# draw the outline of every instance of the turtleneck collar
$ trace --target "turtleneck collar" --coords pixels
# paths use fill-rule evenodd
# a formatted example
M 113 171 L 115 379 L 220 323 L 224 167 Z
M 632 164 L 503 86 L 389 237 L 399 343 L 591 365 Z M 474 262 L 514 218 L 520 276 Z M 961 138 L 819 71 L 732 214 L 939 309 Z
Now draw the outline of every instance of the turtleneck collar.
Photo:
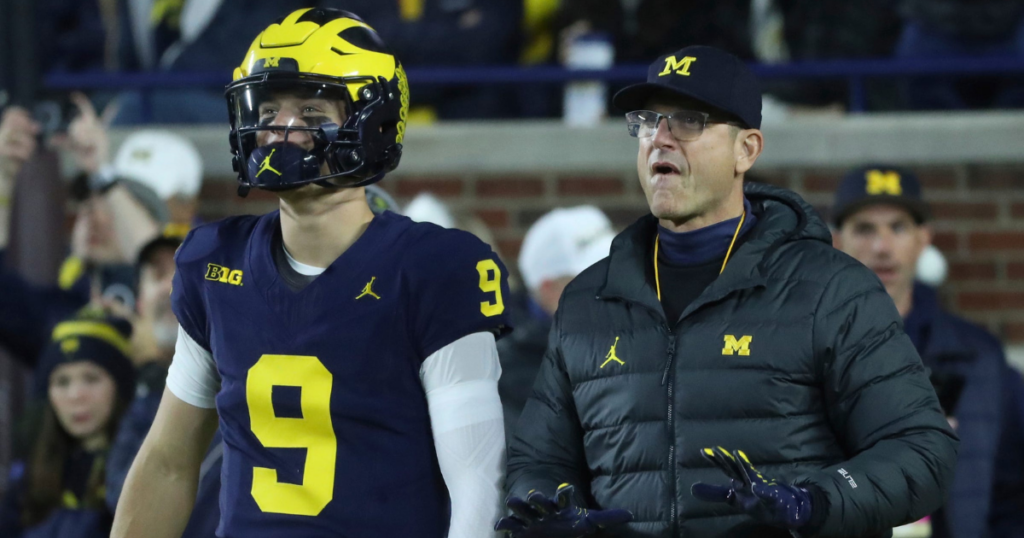
M 741 217 L 737 217 L 689 232 L 672 232 L 658 224 L 659 246 L 659 254 L 663 261 L 675 266 L 693 266 L 700 265 L 724 258 Z M 744 196 L 744 209 L 746 216 L 738 237 L 744 236 L 755 226 L 757 219 L 748 200 Z

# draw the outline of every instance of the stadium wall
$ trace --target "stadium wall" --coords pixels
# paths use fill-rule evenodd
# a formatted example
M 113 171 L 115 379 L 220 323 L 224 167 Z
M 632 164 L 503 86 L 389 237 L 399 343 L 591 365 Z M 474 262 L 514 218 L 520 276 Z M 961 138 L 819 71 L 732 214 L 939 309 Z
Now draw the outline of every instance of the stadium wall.
M 907 166 L 918 172 L 935 215 L 935 243 L 950 261 L 950 276 L 942 292 L 949 308 L 984 325 L 1011 344 L 1011 353 L 1024 367 L 1024 113 L 973 113 L 969 114 L 921 114 L 806 118 L 765 125 L 766 149 L 750 178 L 798 191 L 827 218 L 833 190 L 845 168 L 873 162 Z M 471 123 L 409 126 L 402 166 L 382 184 L 403 202 L 426 190 L 445 200 L 454 211 L 475 214 L 492 229 L 499 249 L 512 267 L 526 228 L 543 213 L 556 206 L 593 203 L 606 211 L 618 227 L 627 225 L 646 211 L 645 200 L 635 177 L 636 141 L 627 136 L 623 123 L 612 121 L 592 129 L 572 129 L 555 122 Z M 274 196 L 255 191 L 245 200 L 236 197 L 228 153 L 227 132 L 223 127 L 172 128 L 193 139 L 202 150 L 208 173 L 200 212 L 206 220 L 239 213 L 262 213 L 276 208 Z M 115 146 L 127 132 L 118 130 L 113 138 Z

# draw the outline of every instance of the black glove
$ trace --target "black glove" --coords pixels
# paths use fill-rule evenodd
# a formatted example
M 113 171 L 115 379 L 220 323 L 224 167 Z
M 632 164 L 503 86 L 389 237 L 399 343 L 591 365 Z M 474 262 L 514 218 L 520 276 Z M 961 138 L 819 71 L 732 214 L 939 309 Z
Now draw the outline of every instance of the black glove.
M 495 531 L 505 531 L 510 538 L 573 538 L 582 537 L 607 527 L 623 524 L 632 520 L 633 516 L 629 511 L 617 509 L 603 510 L 591 510 L 577 506 L 572 500 L 574 487 L 568 484 L 561 484 L 557 490 L 554 498 L 549 498 L 536 491 L 531 491 L 525 501 L 517 497 L 510 497 L 505 504 L 514 514 L 499 520 L 495 526 Z
M 731 486 L 720 486 L 702 483 L 694 483 L 691 487 L 691 493 L 699 499 L 709 502 L 723 502 L 735 507 L 750 515 L 757 521 L 791 530 L 799 529 L 809 522 L 812 514 L 812 494 L 806 489 L 768 479 L 755 469 L 743 451 L 735 451 L 730 453 L 721 447 L 702 449 L 702 455 L 725 473 L 731 480 Z

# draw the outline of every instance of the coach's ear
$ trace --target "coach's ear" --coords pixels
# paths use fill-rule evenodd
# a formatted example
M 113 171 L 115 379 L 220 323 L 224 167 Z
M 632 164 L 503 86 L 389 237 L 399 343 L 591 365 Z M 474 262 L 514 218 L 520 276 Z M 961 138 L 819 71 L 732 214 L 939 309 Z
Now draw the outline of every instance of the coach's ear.
M 764 145 L 764 138 L 762 132 L 758 129 L 740 129 L 735 135 L 734 151 L 736 160 L 735 171 L 735 175 L 740 175 L 744 174 L 752 168 L 756 161 L 763 151 Z

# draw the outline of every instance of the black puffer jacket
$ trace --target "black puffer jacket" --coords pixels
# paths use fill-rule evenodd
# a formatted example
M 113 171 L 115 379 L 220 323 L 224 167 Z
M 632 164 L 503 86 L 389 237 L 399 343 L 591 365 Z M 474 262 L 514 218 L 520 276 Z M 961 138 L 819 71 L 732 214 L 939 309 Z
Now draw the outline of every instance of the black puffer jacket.
M 877 278 L 861 264 L 832 248 L 827 227 L 804 201 L 790 192 L 752 183 L 745 190 L 759 221 L 720 276 L 684 312 L 676 324 L 667 323 L 652 286 L 644 276 L 657 221 L 649 215 L 616 237 L 609 257 L 582 273 L 565 289 L 551 334 L 548 351 L 510 449 L 507 468 L 510 494 L 523 497 L 532 488 L 551 494 L 562 481 L 577 484 L 581 501 L 597 508 L 624 508 L 634 512 L 635 521 L 607 535 L 630 537 L 790 536 L 782 530 L 760 526 L 727 506 L 701 502 L 689 494 L 692 482 L 726 483 L 726 478 L 700 458 L 701 448 L 715 446 L 743 450 L 767 477 L 817 487 L 827 501 L 815 506 L 818 536 L 887 536 L 890 528 L 926 515 L 941 505 L 952 478 L 958 442 L 945 419 L 922 363 L 902 329 L 899 314 Z

